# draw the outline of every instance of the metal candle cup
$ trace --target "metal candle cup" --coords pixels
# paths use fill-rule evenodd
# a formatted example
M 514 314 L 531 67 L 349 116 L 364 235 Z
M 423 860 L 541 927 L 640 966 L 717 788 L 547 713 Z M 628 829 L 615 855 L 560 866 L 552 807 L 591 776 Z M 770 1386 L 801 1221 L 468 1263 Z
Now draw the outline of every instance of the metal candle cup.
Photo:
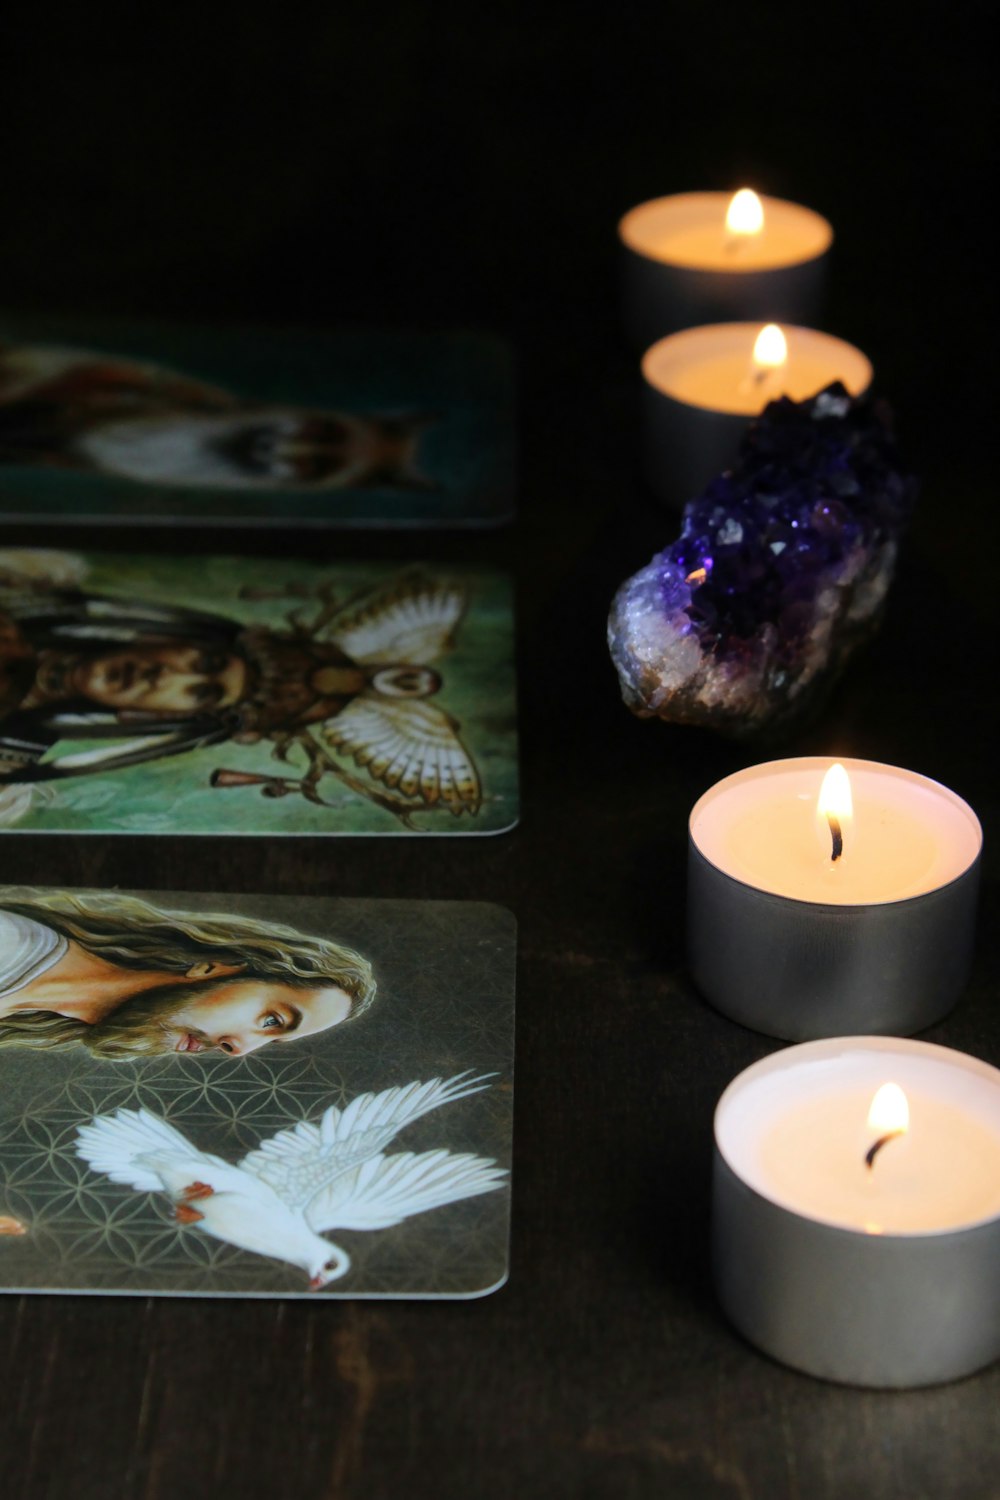
M 822 305 L 826 260 L 833 237 L 830 223 L 810 209 L 775 198 L 762 196 L 763 224 L 759 234 L 735 236 L 726 232 L 726 214 L 732 195 L 719 192 L 677 194 L 642 203 L 623 216 L 617 229 L 622 246 L 623 302 L 627 337 L 640 350 L 665 334 L 698 324 L 739 319 L 774 320 L 808 324 L 817 321 Z
M 864 354 L 844 341 L 812 329 L 798 327 L 782 328 L 787 344 L 787 360 L 780 367 L 761 370 L 754 366 L 754 347 L 762 326 L 744 322 L 690 328 L 660 340 L 645 352 L 642 362 L 642 423 L 644 472 L 651 488 L 665 504 L 680 507 L 703 491 L 709 481 L 732 464 L 747 426 L 772 401 L 786 395 L 799 402 L 813 396 L 835 381 L 841 381 L 853 397 L 863 394 L 872 382 L 872 366 Z
M 971 808 L 947 788 L 909 771 L 860 760 L 844 760 L 854 790 L 855 818 L 844 834 L 844 856 L 834 864 L 818 840 L 815 802 L 828 759 L 802 757 L 753 767 L 718 782 L 695 805 L 689 821 L 688 959 L 696 985 L 710 1003 L 729 1018 L 760 1032 L 791 1041 L 856 1033 L 909 1034 L 935 1023 L 952 1008 L 967 980 L 972 958 L 982 830 Z
M 748 1068 L 724 1091 L 716 1112 L 712 1224 L 713 1269 L 717 1296 L 728 1318 L 750 1342 L 779 1361 L 820 1378 L 859 1386 L 903 1388 L 960 1379 L 1000 1357 L 1000 1071 L 951 1049 L 892 1038 L 850 1037 L 790 1047 Z M 889 1142 L 871 1168 L 865 1160 L 867 1101 L 887 1079 L 902 1086 L 910 1105 L 910 1130 Z

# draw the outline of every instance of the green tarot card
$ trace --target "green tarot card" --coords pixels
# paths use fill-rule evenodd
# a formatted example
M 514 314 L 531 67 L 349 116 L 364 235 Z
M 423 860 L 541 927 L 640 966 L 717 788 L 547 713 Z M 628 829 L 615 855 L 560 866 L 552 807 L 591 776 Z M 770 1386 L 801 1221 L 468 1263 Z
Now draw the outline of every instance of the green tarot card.
M 328 566 L 273 559 L 102 554 L 0 548 L 0 830 L 205 834 L 486 834 L 512 827 L 518 810 L 512 608 L 508 580 L 487 570 L 343 562 Z
M 511 1131 L 515 929 L 510 912 L 482 903 L 353 900 L 182 893 L 133 893 L 0 887 L 0 1289 L 16 1291 L 272 1297 L 469 1298 L 495 1290 L 507 1275 Z
M 513 388 L 510 353 L 504 343 L 483 334 L 450 332 L 289 333 L 263 330 L 120 326 L 0 316 L 0 517 L 58 522 L 127 520 L 162 525 L 218 524 L 383 526 L 490 525 L 509 519 L 513 506 Z

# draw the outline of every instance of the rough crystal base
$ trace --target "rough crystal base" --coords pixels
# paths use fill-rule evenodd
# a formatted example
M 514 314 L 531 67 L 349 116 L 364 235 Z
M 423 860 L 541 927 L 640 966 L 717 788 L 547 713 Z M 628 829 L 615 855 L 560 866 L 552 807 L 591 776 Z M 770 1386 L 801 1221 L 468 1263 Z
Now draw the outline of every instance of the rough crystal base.
M 899 538 L 912 506 L 915 482 L 899 468 L 885 412 L 866 397 L 854 402 L 839 384 L 800 404 L 785 399 L 771 404 L 747 433 L 737 465 L 686 507 L 680 538 L 620 587 L 609 614 L 608 641 L 626 704 L 638 715 L 712 727 L 733 736 L 772 735 L 804 717 L 879 620 L 893 576 Z

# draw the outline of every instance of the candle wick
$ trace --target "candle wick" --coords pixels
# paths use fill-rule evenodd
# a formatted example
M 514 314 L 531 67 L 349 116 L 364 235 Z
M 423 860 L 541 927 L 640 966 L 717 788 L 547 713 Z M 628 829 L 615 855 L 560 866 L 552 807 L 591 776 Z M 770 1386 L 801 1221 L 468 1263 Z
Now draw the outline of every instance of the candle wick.
M 905 1133 L 903 1130 L 896 1130 L 888 1133 L 878 1139 L 865 1154 L 865 1161 L 870 1171 L 873 1167 L 876 1156 L 885 1145 L 891 1140 Z
M 839 820 L 831 814 L 827 814 L 832 842 L 831 862 L 835 862 L 843 855 L 843 836 Z

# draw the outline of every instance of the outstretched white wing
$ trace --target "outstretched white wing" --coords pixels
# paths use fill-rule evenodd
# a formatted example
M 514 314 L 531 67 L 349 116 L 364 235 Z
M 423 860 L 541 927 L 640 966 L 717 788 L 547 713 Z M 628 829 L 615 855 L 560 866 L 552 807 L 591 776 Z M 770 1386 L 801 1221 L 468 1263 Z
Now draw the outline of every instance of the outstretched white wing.
M 77 1137 L 77 1154 L 95 1170 L 104 1174 L 115 1182 L 127 1184 L 141 1191 L 172 1190 L 172 1179 L 179 1177 L 192 1181 L 217 1176 L 219 1172 L 231 1173 L 234 1169 L 218 1157 L 200 1152 L 177 1129 L 142 1107 L 137 1111 L 119 1109 L 114 1115 L 98 1116 L 91 1124 L 80 1127 Z
M 303 1122 L 263 1142 L 238 1165 L 264 1182 L 289 1206 L 300 1212 L 340 1175 L 378 1156 L 400 1130 L 433 1109 L 483 1090 L 490 1075 L 472 1076 L 468 1070 L 445 1081 L 439 1078 L 358 1096 L 342 1110 L 330 1105 L 316 1125 Z
M 466 608 L 466 591 L 458 585 L 436 582 L 419 574 L 402 575 L 384 588 L 373 589 L 360 604 L 347 608 L 333 619 L 326 633 L 354 660 L 364 664 L 397 663 L 425 664 L 433 660 L 451 645 L 453 634 Z
M 215 1156 L 197 1151 L 181 1134 L 149 1111 L 119 1110 L 115 1115 L 99 1117 L 78 1131 L 78 1153 L 95 1170 L 142 1191 L 164 1191 L 179 1205 L 177 1215 L 182 1222 L 195 1224 L 200 1232 L 255 1254 L 285 1260 L 312 1273 L 330 1256 L 339 1256 L 345 1269 L 348 1262 L 339 1250 L 312 1233 L 302 1214 L 293 1211 L 260 1179 Z
M 318 1233 L 338 1229 L 375 1230 L 390 1227 L 419 1212 L 497 1189 L 507 1174 L 491 1160 L 469 1154 L 455 1154 L 442 1150 L 375 1157 L 342 1174 L 316 1194 L 306 1206 L 305 1217 L 311 1229 Z
M 322 732 L 328 743 L 363 767 L 372 778 L 407 797 L 418 798 L 431 807 L 441 802 L 457 816 L 464 812 L 477 813 L 481 804 L 481 787 L 476 766 L 459 738 L 457 722 L 442 710 L 423 699 L 387 698 L 367 690 L 352 701 L 341 713 L 324 724 Z

